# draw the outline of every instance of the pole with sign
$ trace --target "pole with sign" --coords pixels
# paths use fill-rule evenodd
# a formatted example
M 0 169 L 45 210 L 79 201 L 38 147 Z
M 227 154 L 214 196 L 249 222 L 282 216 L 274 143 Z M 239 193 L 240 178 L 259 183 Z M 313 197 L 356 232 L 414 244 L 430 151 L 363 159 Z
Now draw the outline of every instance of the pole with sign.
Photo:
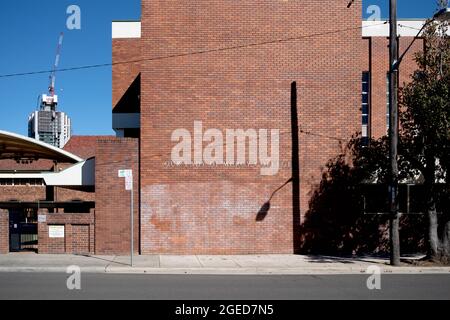
M 133 268 L 133 263 L 134 241 L 134 218 L 133 220 L 134 212 L 134 200 L 133 179 L 132 170 L 130 169 L 126 169 L 128 170 L 119 170 L 118 172 L 118 176 L 122 178 L 125 178 L 125 190 L 130 191 L 131 196 L 130 207 L 130 238 L 131 236 L 130 245 L 131 245 L 130 252 L 130 263 Z

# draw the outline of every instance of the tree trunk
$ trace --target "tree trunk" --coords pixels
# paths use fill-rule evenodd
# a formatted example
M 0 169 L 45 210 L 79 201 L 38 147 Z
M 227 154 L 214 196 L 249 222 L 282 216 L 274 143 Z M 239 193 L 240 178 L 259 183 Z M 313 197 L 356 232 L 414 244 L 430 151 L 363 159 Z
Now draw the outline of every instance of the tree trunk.
M 425 150 L 426 164 L 426 168 L 424 174 L 426 190 L 426 199 L 427 209 L 429 221 L 429 230 L 428 234 L 429 246 L 429 257 L 434 261 L 440 261 L 442 244 L 440 242 L 438 230 L 439 223 L 436 209 L 435 196 L 435 192 L 434 188 L 435 184 L 435 179 L 436 161 L 434 156 L 426 151 Z
M 450 262 L 450 221 L 447 221 L 446 225 L 445 225 L 443 241 L 443 259 L 442 259 L 444 263 L 449 264 Z
M 428 210 L 429 224 L 429 250 L 430 250 L 429 254 L 431 259 L 435 261 L 439 261 L 440 259 L 439 249 L 440 247 L 438 232 L 438 219 L 436 209 L 434 205 L 431 208 L 430 206 Z

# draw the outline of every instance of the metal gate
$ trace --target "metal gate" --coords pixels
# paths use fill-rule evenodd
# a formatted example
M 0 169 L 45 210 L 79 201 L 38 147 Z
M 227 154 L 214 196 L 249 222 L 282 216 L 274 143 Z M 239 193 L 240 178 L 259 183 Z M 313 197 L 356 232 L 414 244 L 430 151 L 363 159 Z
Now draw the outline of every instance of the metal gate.
M 34 212 L 26 209 L 11 209 L 9 213 L 9 223 L 10 245 L 10 252 L 26 251 L 24 250 L 36 251 L 38 248 L 38 227 Z

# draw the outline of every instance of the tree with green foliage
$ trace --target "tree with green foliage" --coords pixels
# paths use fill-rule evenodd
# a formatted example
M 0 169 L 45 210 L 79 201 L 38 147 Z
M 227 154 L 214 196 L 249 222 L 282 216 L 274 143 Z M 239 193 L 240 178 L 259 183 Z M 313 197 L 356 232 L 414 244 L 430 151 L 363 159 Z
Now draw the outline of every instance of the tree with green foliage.
M 419 68 L 412 76 L 412 81 L 404 86 L 401 92 L 400 104 L 401 108 L 400 118 L 401 154 L 404 161 L 403 171 L 410 176 L 419 177 L 425 186 L 426 213 L 429 221 L 429 254 L 432 259 L 446 262 L 450 262 L 450 222 L 448 208 L 442 207 L 442 215 L 438 216 L 437 207 L 438 192 L 437 185 L 443 183 L 447 185 L 447 199 L 448 195 L 450 160 L 450 39 L 447 33 L 448 27 L 446 23 L 430 23 L 424 32 L 423 36 L 425 43 L 424 51 L 416 53 L 416 61 Z
M 426 191 L 423 197 L 425 212 L 428 218 L 428 258 L 445 263 L 450 263 L 450 181 L 449 177 L 450 163 L 450 38 L 448 34 L 448 24 L 430 22 L 422 35 L 424 40 L 424 50 L 417 53 L 415 59 L 419 68 L 411 75 L 411 81 L 400 90 L 400 129 L 398 150 L 399 180 L 424 185 Z M 376 140 L 370 140 L 368 146 L 364 146 L 359 139 L 352 140 L 350 144 L 353 155 L 353 165 L 361 169 L 372 173 L 370 182 L 386 183 L 389 171 L 388 146 L 388 139 L 386 136 Z
M 424 50 L 417 53 L 415 59 L 419 68 L 411 75 L 411 81 L 400 90 L 399 109 L 400 130 L 399 134 L 398 153 L 399 181 L 422 185 L 425 192 L 420 197 L 423 206 L 423 216 L 404 217 L 406 221 L 400 235 L 407 237 L 408 243 L 416 241 L 417 247 L 423 238 L 427 238 L 428 259 L 444 263 L 450 263 L 450 69 L 450 38 L 448 34 L 448 23 L 429 22 L 422 35 L 424 42 Z M 387 185 L 389 178 L 389 140 L 386 135 L 378 139 L 369 139 L 368 143 L 362 137 L 354 137 L 343 149 L 343 153 L 328 162 L 320 186 L 315 192 L 310 202 L 304 225 L 305 232 L 303 248 L 305 252 L 321 252 L 344 253 L 369 251 L 382 246 L 383 232 L 379 233 L 374 224 L 384 221 L 368 216 L 362 217 L 363 206 L 358 199 L 362 196 L 362 185 L 367 184 Z M 410 225 L 414 229 L 411 235 Z

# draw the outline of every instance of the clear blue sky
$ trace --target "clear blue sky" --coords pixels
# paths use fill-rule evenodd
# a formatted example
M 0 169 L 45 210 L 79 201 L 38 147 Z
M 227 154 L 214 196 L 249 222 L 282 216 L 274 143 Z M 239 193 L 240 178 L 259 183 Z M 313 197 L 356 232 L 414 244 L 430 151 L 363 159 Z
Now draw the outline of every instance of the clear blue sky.
M 0 50 L 0 74 L 45 70 L 51 69 L 54 62 L 59 32 L 64 31 L 64 40 L 60 64 L 60 68 L 96 64 L 111 63 L 111 20 L 140 20 L 140 0 L 16 0 L 12 1 L 2 0 L 0 6 L 0 39 L 2 44 Z M 111 67 L 57 73 L 56 91 L 60 99 L 59 109 L 67 112 L 72 119 L 73 134 L 113 134 L 111 127 Z M 27 115 L 36 108 L 38 95 L 47 92 L 48 82 L 48 74 L 37 75 L 0 79 L 0 129 L 27 135 Z M 67 7 L 73 3 L 81 7 L 81 30 L 70 30 L 66 29 Z
M 52 69 L 58 36 L 61 31 L 65 32 L 60 68 L 107 63 L 111 63 L 111 20 L 138 20 L 140 16 L 140 0 L 19 0 L 9 1 L 3 0 L 0 6 L 0 38 L 2 45 L 0 49 L 0 74 L 7 74 Z M 73 134 L 79 135 L 100 134 L 113 134 L 111 127 L 111 67 L 64 72 L 57 75 L 56 84 L 57 93 L 60 98 L 60 110 L 67 112 L 72 119 L 73 127 Z M 48 84 L 48 74 L 41 74 L 10 78 L 0 78 L 0 129 L 27 135 L 27 115 L 36 108 L 38 95 L 46 93 Z M 398 0 L 400 18 L 423 18 L 431 16 L 436 8 L 436 0 Z M 70 4 L 77 4 L 81 9 L 81 30 L 67 30 L 65 26 L 67 17 L 66 10 Z M 382 17 L 388 17 L 388 0 L 363 0 L 363 16 L 367 18 L 366 9 L 369 5 L 380 5 Z M 345 6 L 348 0 L 330 0 L 334 1 L 342 1 Z

